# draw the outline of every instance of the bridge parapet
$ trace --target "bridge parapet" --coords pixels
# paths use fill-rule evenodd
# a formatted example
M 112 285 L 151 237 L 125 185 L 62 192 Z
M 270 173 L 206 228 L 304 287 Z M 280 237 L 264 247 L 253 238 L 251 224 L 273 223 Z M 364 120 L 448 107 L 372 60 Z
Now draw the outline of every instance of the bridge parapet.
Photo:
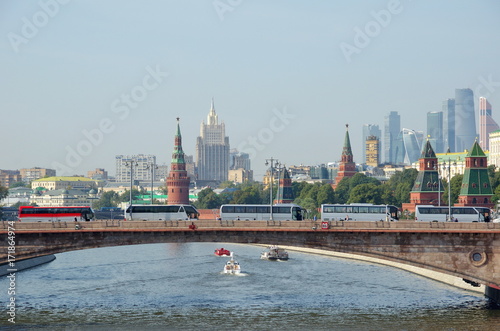
M 462 230 L 466 231 L 475 230 L 485 231 L 492 230 L 500 230 L 500 223 L 478 223 L 444 222 L 426 222 L 404 221 L 395 222 L 379 221 L 330 221 L 327 229 L 322 229 L 320 221 L 307 220 L 303 221 L 246 221 L 230 220 L 226 221 L 214 220 L 180 221 L 181 220 L 157 221 L 132 221 L 110 220 L 101 220 L 89 222 L 14 222 L 15 231 L 42 231 L 63 230 L 74 231 L 77 224 L 83 230 L 106 229 L 116 228 L 123 229 L 160 229 L 175 228 L 182 229 L 189 228 L 193 224 L 199 229 L 226 228 L 247 228 L 294 229 L 324 231 L 369 229 L 378 230 L 400 230 L 404 229 L 409 230 L 448 230 L 457 231 Z M 6 221 L 1 221 L 0 233 L 7 231 L 8 225 Z

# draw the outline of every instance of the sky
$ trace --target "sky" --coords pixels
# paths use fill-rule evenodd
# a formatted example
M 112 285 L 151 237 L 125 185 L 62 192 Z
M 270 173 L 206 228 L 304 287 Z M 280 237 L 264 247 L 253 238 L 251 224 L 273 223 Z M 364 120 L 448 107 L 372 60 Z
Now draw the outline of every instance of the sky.
M 90 169 L 103 168 L 115 175 L 115 155 L 156 154 L 158 164 L 170 164 L 178 116 L 180 120 L 184 152 L 193 156 L 201 122 L 206 121 L 212 98 L 220 121 L 224 122 L 231 147 L 250 154 L 255 179 L 262 180 L 266 160 L 273 158 L 286 165 L 316 165 L 340 160 L 347 123 L 355 162 L 362 162 L 362 124 L 377 124 L 383 132 L 384 118 L 391 110 L 400 113 L 402 127 L 426 132 L 426 112 L 440 111 L 443 100 L 454 97 L 455 88 L 472 88 L 477 109 L 479 96 L 487 97 L 492 106 L 494 119 L 500 123 L 500 1 L 437 1 L 397 0 L 384 1 L 226 0 L 126 1 L 58 0 L 20 1 L 0 1 L 0 110 L 3 118 L 0 169 L 15 169 L 37 167 L 56 169 L 58 175 L 86 174 Z

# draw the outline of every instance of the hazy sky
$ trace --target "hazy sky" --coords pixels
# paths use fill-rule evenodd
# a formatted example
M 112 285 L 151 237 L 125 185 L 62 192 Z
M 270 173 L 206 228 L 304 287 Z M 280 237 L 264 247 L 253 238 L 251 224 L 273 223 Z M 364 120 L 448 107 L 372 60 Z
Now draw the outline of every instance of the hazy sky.
M 455 88 L 472 88 L 475 92 L 475 107 L 479 96 L 486 96 L 492 105 L 494 119 L 500 123 L 500 1 L 300 1 L 238 0 L 118 1 L 40 0 L 40 1 L 0 1 L 0 107 L 2 114 L 2 149 L 0 169 L 39 167 L 58 168 L 58 175 L 83 174 L 98 167 L 115 174 L 115 154 L 155 154 L 160 164 L 170 164 L 176 126 L 176 117 L 180 117 L 184 152 L 194 155 L 201 122 L 206 120 L 213 96 L 219 120 L 224 121 L 231 147 L 251 154 L 254 176 L 260 180 L 265 170 L 265 160 L 273 157 L 288 165 L 328 163 L 340 159 L 347 122 L 355 160 L 360 163 L 362 124 L 378 124 L 383 132 L 383 118 L 392 110 L 400 113 L 402 127 L 426 132 L 426 113 L 441 110 L 442 100 L 454 97 Z

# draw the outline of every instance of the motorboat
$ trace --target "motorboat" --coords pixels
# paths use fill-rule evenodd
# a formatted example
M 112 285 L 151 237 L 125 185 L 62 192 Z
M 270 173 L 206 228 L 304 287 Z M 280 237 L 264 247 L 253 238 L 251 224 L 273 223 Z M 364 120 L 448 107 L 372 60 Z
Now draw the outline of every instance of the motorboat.
M 261 259 L 274 260 L 279 260 L 284 261 L 289 259 L 288 252 L 284 249 L 277 246 L 278 245 L 272 245 L 274 246 L 269 246 L 267 250 L 263 251 L 261 254 Z
M 231 253 L 229 250 L 222 248 L 218 248 L 217 250 L 216 248 L 214 254 L 217 256 L 230 256 L 230 252 Z
M 241 267 L 239 263 L 233 258 L 233 254 L 231 251 L 230 256 L 230 260 L 226 262 L 226 264 L 223 271 L 226 274 L 240 274 L 241 272 Z

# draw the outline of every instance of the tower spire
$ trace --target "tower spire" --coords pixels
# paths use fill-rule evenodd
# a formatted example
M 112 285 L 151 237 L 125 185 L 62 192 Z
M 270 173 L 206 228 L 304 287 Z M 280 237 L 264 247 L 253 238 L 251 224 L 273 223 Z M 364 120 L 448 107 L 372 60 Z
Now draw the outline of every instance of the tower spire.
M 209 113 L 209 114 L 207 117 L 207 124 L 210 125 L 217 125 L 218 123 L 218 117 L 215 111 L 214 104 L 214 99 L 212 96 L 211 107 Z

